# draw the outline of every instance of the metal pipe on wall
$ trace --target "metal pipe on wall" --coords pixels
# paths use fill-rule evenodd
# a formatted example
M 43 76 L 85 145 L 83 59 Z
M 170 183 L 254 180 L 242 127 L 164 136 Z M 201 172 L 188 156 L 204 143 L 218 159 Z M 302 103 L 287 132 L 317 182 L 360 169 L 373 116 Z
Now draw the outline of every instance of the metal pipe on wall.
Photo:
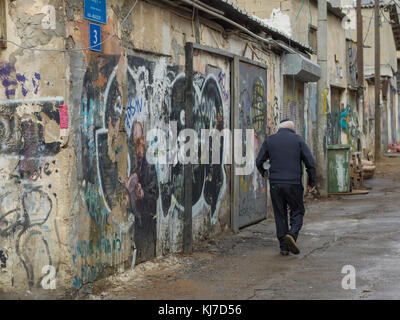
M 380 88 L 381 84 L 380 77 L 380 18 L 379 10 L 380 2 L 379 0 L 375 0 L 374 14 L 375 16 L 375 26 L 374 30 L 375 40 L 375 159 L 380 159 L 382 151 L 381 130 L 381 117 L 380 94 Z
M 317 171 L 317 188 L 320 196 L 325 197 L 328 195 L 328 187 L 327 174 L 328 170 L 327 161 L 327 92 L 328 88 L 327 75 L 327 0 L 320 0 L 318 3 L 318 26 L 317 61 L 321 68 L 321 77 L 317 83 L 317 140 L 316 147 L 317 155 L 316 153 Z

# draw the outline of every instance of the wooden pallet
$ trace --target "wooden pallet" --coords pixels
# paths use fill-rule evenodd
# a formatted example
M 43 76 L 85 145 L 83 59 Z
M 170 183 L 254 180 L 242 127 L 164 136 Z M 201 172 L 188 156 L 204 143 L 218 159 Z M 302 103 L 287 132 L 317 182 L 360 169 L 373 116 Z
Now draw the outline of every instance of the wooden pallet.
M 353 152 L 351 155 L 350 176 L 351 181 L 352 179 L 352 188 L 356 188 L 358 191 L 357 187 L 358 188 L 362 190 L 364 189 L 364 175 L 362 167 L 362 159 L 361 152 Z

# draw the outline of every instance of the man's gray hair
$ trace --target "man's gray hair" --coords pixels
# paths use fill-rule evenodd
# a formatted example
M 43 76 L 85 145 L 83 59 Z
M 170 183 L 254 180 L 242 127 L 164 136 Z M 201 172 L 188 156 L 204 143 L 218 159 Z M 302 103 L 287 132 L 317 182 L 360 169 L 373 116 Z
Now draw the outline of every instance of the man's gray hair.
M 285 128 L 291 129 L 291 130 L 295 131 L 295 126 L 293 121 L 285 121 L 279 124 L 278 129 Z

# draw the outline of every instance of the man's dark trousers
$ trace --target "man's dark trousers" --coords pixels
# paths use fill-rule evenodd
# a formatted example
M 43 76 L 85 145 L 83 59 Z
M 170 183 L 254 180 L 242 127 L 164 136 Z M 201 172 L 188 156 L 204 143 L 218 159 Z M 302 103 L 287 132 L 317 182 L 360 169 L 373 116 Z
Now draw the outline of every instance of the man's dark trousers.
M 279 184 L 271 183 L 270 188 L 271 199 L 272 201 L 276 227 L 277 237 L 280 243 L 281 250 L 290 251 L 283 239 L 286 234 L 290 234 L 296 241 L 300 230 L 303 224 L 303 219 L 305 212 L 303 201 L 303 195 L 304 189 L 301 184 Z M 288 205 L 290 210 L 290 230 L 288 224 L 288 211 L 287 213 Z

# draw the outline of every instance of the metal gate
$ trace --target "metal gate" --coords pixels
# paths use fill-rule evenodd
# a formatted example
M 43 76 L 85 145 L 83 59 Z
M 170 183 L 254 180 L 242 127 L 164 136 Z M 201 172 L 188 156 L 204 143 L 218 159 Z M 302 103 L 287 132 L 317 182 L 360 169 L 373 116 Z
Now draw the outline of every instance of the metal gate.
M 243 150 L 246 150 L 245 129 L 254 129 L 254 153 L 256 158 L 259 150 L 266 136 L 267 110 L 267 70 L 258 65 L 254 65 L 241 61 L 239 64 L 239 81 L 238 102 L 239 112 L 238 116 L 239 120 L 239 126 L 242 131 L 242 137 Z M 239 228 L 255 223 L 266 218 L 267 212 L 267 195 L 266 180 L 261 176 L 255 166 L 253 173 L 249 175 L 239 177 Z

